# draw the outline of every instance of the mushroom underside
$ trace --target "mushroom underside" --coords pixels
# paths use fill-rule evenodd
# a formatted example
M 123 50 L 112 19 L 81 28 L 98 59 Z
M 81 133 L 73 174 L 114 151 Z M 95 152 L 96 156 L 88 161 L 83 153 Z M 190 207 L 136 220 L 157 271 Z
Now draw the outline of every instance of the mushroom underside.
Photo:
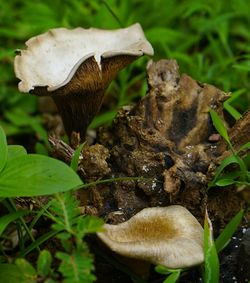
M 105 231 L 98 233 L 98 237 L 112 250 L 124 256 L 148 261 L 154 264 L 159 264 L 167 266 L 169 268 L 182 268 L 199 264 L 203 262 L 203 229 L 195 218 L 184 208 L 180 206 L 171 206 L 162 208 L 148 208 L 144 209 L 126 222 L 116 225 L 104 224 Z

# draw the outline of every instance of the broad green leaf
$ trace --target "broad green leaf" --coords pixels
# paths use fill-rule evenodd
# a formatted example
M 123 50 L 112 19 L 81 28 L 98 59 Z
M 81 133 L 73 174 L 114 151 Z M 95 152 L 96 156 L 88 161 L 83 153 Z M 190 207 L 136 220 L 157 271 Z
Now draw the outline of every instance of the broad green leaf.
M 43 195 L 47 195 L 70 190 L 82 184 L 82 182 L 78 175 L 69 167 L 64 163 L 58 160 L 45 156 L 34 154 L 28 154 L 30 155 L 21 156 L 14 159 L 7 163 L 5 169 L 0 175 L 0 197 L 15 197 L 20 196 L 25 197 Z
M 72 158 L 70 166 L 74 171 L 77 171 L 78 167 L 78 163 L 81 153 L 82 150 L 85 144 L 86 143 L 84 143 L 80 145 L 75 151 Z
M 219 261 L 217 252 L 213 238 L 213 231 L 212 224 L 208 216 L 207 210 L 205 215 L 204 232 L 204 275 L 203 273 L 205 283 L 219 283 Z
M 48 275 L 50 271 L 52 261 L 52 257 L 50 252 L 46 250 L 44 250 L 40 252 L 37 263 L 37 269 L 38 275 L 45 277 L 48 276 Z
M 1 217 L 0 218 L 0 236 L 1 236 L 7 226 L 13 221 L 19 218 L 20 217 L 25 215 L 29 213 L 28 211 L 15 211 L 17 212 L 13 212 Z
M 26 149 L 22 146 L 18 145 L 8 145 L 8 161 L 10 161 L 10 160 L 23 155 L 26 155 L 27 153 Z
M 0 278 L 1 282 L 6 283 L 19 283 L 23 282 L 23 277 L 21 273 L 20 272 L 19 268 L 15 265 L 14 264 L 2 263 L 4 264 L 0 264 Z
M 163 282 L 164 283 L 173 283 L 177 282 L 178 278 L 180 277 L 181 271 L 179 270 L 177 271 L 176 271 L 170 274 Z
M 216 112 L 212 109 L 209 110 L 212 120 L 213 124 L 216 129 L 220 135 L 224 138 L 227 143 L 231 146 L 231 143 L 228 135 L 227 130 L 222 120 Z
M 223 230 L 218 237 L 215 242 L 216 248 L 218 253 L 224 249 L 224 248 L 229 242 L 233 234 L 234 234 L 238 227 L 241 221 L 244 214 L 244 210 L 240 210 L 231 220 L 226 226 Z
M 0 128 L 0 172 L 2 171 L 7 161 L 7 157 L 8 153 L 6 137 L 4 132 L 1 126 Z
M 26 260 L 22 258 L 15 260 L 16 267 L 17 266 L 19 268 L 19 272 L 23 275 L 24 279 L 24 280 L 20 282 L 27 283 L 33 283 L 37 282 L 36 280 L 37 274 L 36 276 L 36 271 L 32 265 L 31 263 L 30 263 Z

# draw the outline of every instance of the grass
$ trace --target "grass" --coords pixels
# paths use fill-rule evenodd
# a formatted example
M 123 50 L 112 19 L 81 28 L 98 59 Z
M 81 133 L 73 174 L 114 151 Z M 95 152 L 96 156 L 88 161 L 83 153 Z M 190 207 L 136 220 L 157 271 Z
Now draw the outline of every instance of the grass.
M 36 142 L 36 148 L 42 150 L 40 145 L 46 145 L 47 135 L 43 127 L 43 121 L 38 109 L 37 98 L 30 95 L 19 94 L 17 87 L 18 80 L 14 77 L 13 64 L 16 49 L 22 49 L 26 40 L 51 28 L 61 27 L 74 28 L 80 26 L 85 28 L 92 27 L 111 29 L 123 27 L 139 22 L 142 26 L 148 39 L 152 44 L 155 50 L 154 60 L 165 58 L 173 58 L 178 61 L 181 71 L 204 83 L 213 84 L 224 91 L 233 93 L 231 97 L 224 105 L 225 110 L 229 112 L 234 119 L 238 120 L 243 112 L 249 108 L 250 96 L 250 82 L 248 76 L 250 69 L 250 35 L 249 31 L 250 21 L 250 4 L 248 0 L 236 0 L 222 1 L 210 0 L 206 1 L 188 0 L 128 0 L 124 1 L 114 0 L 73 0 L 69 1 L 49 0 L 14 0 L 8 1 L 0 0 L 0 123 L 11 141 L 23 136 L 31 136 Z M 149 58 L 143 57 L 119 73 L 116 79 L 110 86 L 107 92 L 107 101 L 112 100 L 112 107 L 107 102 L 101 113 L 92 122 L 92 127 L 97 127 L 112 120 L 121 106 L 135 102 L 146 93 L 147 87 L 145 79 L 145 67 Z M 241 211 L 232 220 L 217 240 L 208 242 L 212 237 L 212 227 L 207 215 L 205 227 L 206 253 L 206 263 L 204 271 L 204 277 L 207 283 L 218 281 L 218 269 L 217 252 L 223 249 L 239 223 L 243 212 Z M 243 162 L 231 146 L 227 132 L 216 115 L 212 113 L 214 124 L 220 134 L 224 137 L 232 151 L 232 155 L 218 168 L 216 177 L 210 186 L 222 186 L 230 184 L 246 183 L 249 175 Z M 0 267 L 2 276 L 7 275 L 20 276 L 20 269 L 26 272 L 23 276 L 29 278 L 57 278 L 50 266 L 42 263 L 50 260 L 50 254 L 43 250 L 38 257 L 36 270 L 22 259 L 14 264 L 8 263 L 1 264 L 4 256 L 0 256 Z M 65 267 L 69 264 L 69 255 L 72 255 L 73 263 L 83 265 L 78 256 L 81 252 L 88 252 L 76 236 L 79 223 L 78 222 L 62 235 L 60 240 L 65 244 L 65 252 L 58 255 Z M 0 219 L 0 232 L 3 233 L 8 224 L 19 217 L 21 221 L 17 221 L 22 239 L 23 216 L 26 212 L 22 213 L 16 212 L 15 207 L 11 207 L 11 199 L 3 201 L 8 209 L 9 213 Z M 55 236 L 59 232 L 55 229 L 42 234 L 35 242 L 26 245 L 26 237 L 20 243 L 20 257 L 24 256 Z M 225 172 L 224 168 L 233 163 L 239 164 L 240 171 L 245 173 L 229 177 Z M 1 139 L 2 130 L 0 133 L 0 146 L 1 152 L 0 169 L 3 169 L 7 160 L 7 151 L 3 152 L 3 148 L 7 148 L 6 140 Z M 63 201 L 57 196 L 59 211 L 55 223 L 60 224 L 66 216 L 60 212 L 62 204 L 75 204 L 67 199 Z M 38 211 L 32 225 L 28 227 L 30 233 L 39 218 L 49 211 L 46 206 L 43 210 Z M 180 269 L 171 272 L 165 282 L 175 282 L 181 273 Z M 71 166 L 75 169 L 80 152 L 77 152 Z M 98 230 L 99 224 L 94 222 L 93 229 L 85 233 Z M 20 152 L 20 148 L 9 148 L 9 152 Z M 69 215 L 76 212 L 72 210 L 73 205 L 67 208 Z M 169 270 L 161 270 L 161 274 L 169 274 Z M 92 272 L 91 261 L 86 269 Z M 113 180 L 101 180 L 96 183 L 109 182 Z M 20 279 L 9 278 L 14 282 L 20 282 Z M 65 279 L 73 275 L 64 273 Z M 209 279 L 212 273 L 217 279 Z M 78 214 L 73 214 L 78 221 Z M 88 282 L 94 281 L 92 276 Z M 94 184 L 85 184 L 86 187 Z

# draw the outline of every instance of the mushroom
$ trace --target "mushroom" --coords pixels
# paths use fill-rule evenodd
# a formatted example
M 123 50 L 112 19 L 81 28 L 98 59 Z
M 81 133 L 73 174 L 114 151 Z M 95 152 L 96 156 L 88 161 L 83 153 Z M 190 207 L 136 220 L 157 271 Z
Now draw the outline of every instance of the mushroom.
M 104 30 L 92 28 L 88 29 L 78 28 L 71 30 L 64 28 L 52 29 L 45 33 L 34 37 L 30 39 L 26 42 L 27 50 L 19 50 L 14 62 L 15 75 L 21 80 L 18 85 L 20 92 L 28 92 L 40 96 L 49 96 L 53 98 L 62 117 L 66 133 L 70 136 L 73 131 L 79 133 L 82 139 L 85 139 L 86 130 L 91 121 L 100 109 L 103 99 L 104 92 L 119 71 L 136 59 L 144 54 L 153 55 L 153 48 L 146 39 L 140 24 L 137 23 L 127 28 L 115 30 Z
M 194 216 L 184 207 L 177 205 L 167 207 L 159 207 L 145 208 L 127 221 L 117 225 L 104 224 L 104 232 L 98 232 L 97 235 L 112 251 L 124 256 L 143 260 L 158 265 L 162 265 L 172 269 L 181 268 L 185 268 L 200 264 L 204 261 L 203 246 L 203 229 Z

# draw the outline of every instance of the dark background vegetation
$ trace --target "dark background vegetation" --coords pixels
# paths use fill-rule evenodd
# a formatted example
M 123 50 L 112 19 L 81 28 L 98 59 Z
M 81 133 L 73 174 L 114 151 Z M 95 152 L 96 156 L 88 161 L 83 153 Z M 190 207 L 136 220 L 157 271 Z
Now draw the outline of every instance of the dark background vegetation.
M 31 37 L 57 27 L 74 28 L 80 26 L 84 28 L 94 27 L 108 29 L 114 29 L 128 26 L 136 22 L 141 24 L 148 39 L 152 44 L 155 51 L 154 60 L 162 58 L 172 58 L 177 59 L 182 72 L 187 73 L 202 82 L 216 85 L 220 89 L 233 93 L 232 106 L 229 110 L 237 117 L 238 113 L 244 112 L 248 107 L 250 99 L 248 73 L 250 69 L 250 35 L 249 31 L 250 23 L 250 2 L 246 0 L 235 0 L 223 1 L 211 0 L 207 1 L 185 0 L 119 0 L 73 0 L 69 1 L 49 0 L 12 0 L 8 1 L 0 0 L 0 123 L 9 137 L 14 137 L 21 143 L 25 143 L 21 137 L 25 134 L 35 136 L 36 150 L 42 152 L 42 144 L 46 143 L 46 134 L 42 126 L 43 122 L 37 107 L 37 98 L 19 93 L 17 87 L 18 80 L 14 77 L 13 64 L 15 50 L 25 48 L 25 41 Z M 100 125 L 111 121 L 120 106 L 133 102 L 146 93 L 145 68 L 148 58 L 144 57 L 122 71 L 111 85 L 107 93 L 106 102 L 101 113 L 92 123 L 92 128 Z

